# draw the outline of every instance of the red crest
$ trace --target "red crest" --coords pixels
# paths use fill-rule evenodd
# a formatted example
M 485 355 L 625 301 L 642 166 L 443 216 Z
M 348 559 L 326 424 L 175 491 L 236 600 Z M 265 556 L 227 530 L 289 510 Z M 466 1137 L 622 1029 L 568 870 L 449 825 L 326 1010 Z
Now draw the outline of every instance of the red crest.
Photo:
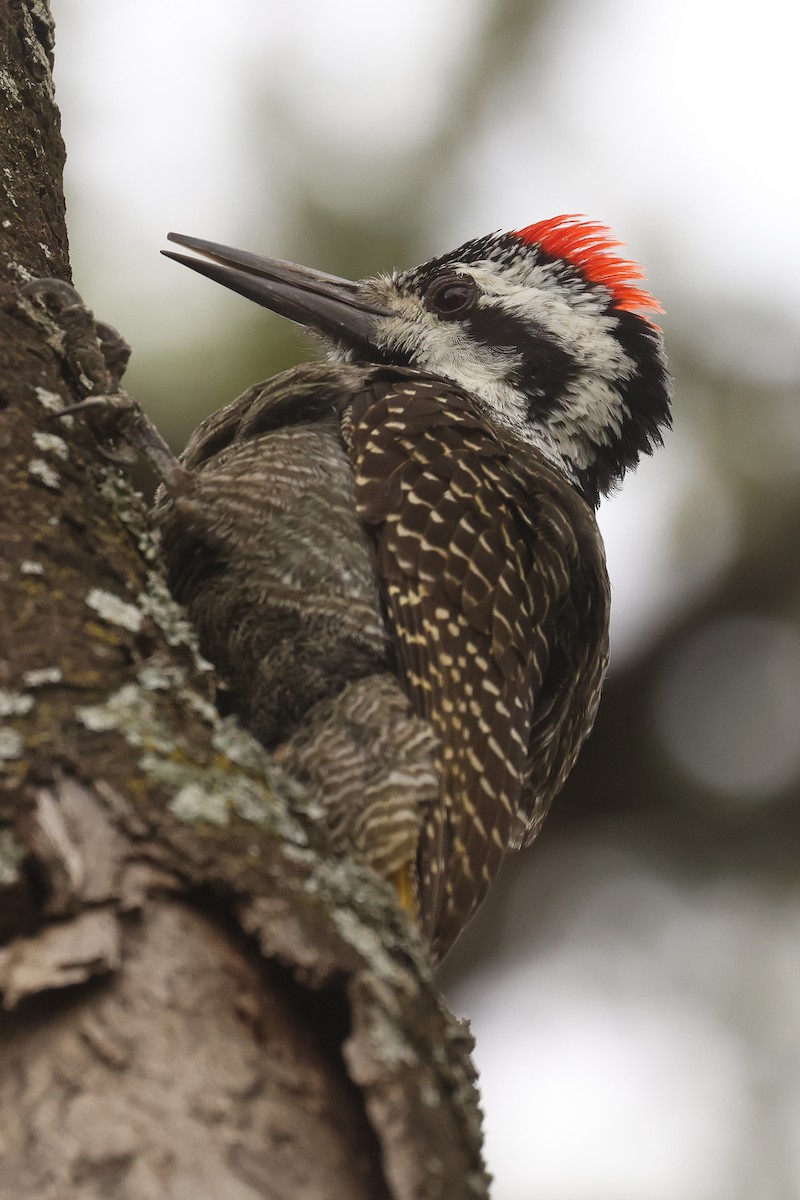
M 549 255 L 563 259 L 580 271 L 587 280 L 606 287 L 611 294 L 614 307 L 626 311 L 651 310 L 657 312 L 664 311 L 657 300 L 637 282 L 645 278 L 643 270 L 636 263 L 620 256 L 617 252 L 622 245 L 608 228 L 600 223 L 590 221 L 581 215 L 569 214 L 543 220 L 514 232 L 523 242 L 538 246 Z

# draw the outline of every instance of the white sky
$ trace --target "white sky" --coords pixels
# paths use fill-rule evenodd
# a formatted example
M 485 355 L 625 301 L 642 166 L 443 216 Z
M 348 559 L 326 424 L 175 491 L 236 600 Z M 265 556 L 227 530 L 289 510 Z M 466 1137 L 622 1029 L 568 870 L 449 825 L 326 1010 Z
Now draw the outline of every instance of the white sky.
M 758 5 L 680 0 L 669 5 L 632 4 L 623 0 L 576 0 L 563 4 L 549 29 L 549 68 L 499 100 L 477 128 L 469 161 L 449 205 L 453 239 L 565 210 L 594 212 L 621 231 L 637 254 L 650 240 L 670 256 L 668 277 L 673 287 L 704 298 L 735 292 L 800 319 L 796 222 L 800 193 L 795 142 L 800 94 L 796 58 L 800 29 L 800 9 L 774 0 Z M 426 126 L 446 99 L 478 17 L 475 0 L 390 0 L 379 7 L 366 0 L 302 0 L 289 6 L 267 0 L 228 0 L 224 12 L 207 0 L 116 0 L 56 0 L 58 44 L 57 76 L 70 151 L 68 175 L 83 202 L 105 217 L 91 238 L 106 236 L 117 255 L 143 235 L 142 248 L 185 216 L 211 232 L 244 224 L 251 209 L 271 204 L 269 194 L 248 190 L 248 180 L 262 180 L 262 164 L 242 163 L 238 131 L 245 120 L 235 80 L 264 78 L 282 90 L 282 103 L 325 143 L 340 137 L 345 155 L 357 146 L 407 148 L 415 129 Z
M 574 0 L 561 4 L 546 34 L 546 65 L 502 89 L 478 121 L 470 150 L 452 174 L 427 254 L 498 227 L 514 227 L 553 213 L 582 211 L 609 222 L 648 267 L 653 288 L 668 308 L 666 329 L 709 341 L 709 354 L 732 360 L 746 377 L 754 361 L 780 378 L 800 378 L 800 350 L 779 359 L 770 350 L 773 331 L 800 327 L 800 176 L 798 164 L 800 6 L 769 0 L 758 5 L 687 0 L 666 4 Z M 245 245 L 248 229 L 274 221 L 275 245 L 250 246 L 281 256 L 280 180 L 269 186 L 269 128 L 264 129 L 265 162 L 246 161 L 251 119 L 236 81 L 263 79 L 291 119 L 312 132 L 325 163 L 325 188 L 342 205 L 355 204 L 351 164 L 380 146 L 407 152 L 449 98 L 482 8 L 475 0 L 224 0 L 54 0 L 57 29 L 57 83 L 69 153 L 68 179 L 74 202 L 73 250 L 76 281 L 101 317 L 119 325 L 141 354 L 179 335 L 180 327 L 213 322 L 223 300 L 158 256 L 168 228 Z M 762 1189 L 740 1171 L 750 1103 L 746 1071 L 725 1021 L 713 1009 L 714 974 L 687 988 L 675 956 L 645 951 L 653 976 L 620 988 L 585 974 L 586 918 L 604 892 L 577 884 L 558 942 L 530 962 L 497 967 L 492 986 L 474 985 L 457 998 L 477 1033 L 496 1200 L 779 1200 L 800 1195 L 800 1153 L 788 1183 Z M 693 544 L 678 559 L 669 531 L 708 473 L 679 429 L 663 456 L 646 465 L 601 515 L 614 585 L 614 650 L 620 657 L 690 589 L 703 585 L 729 553 L 737 534 L 726 497 L 705 486 L 693 517 Z M 678 893 L 665 886 L 652 916 L 651 937 L 679 939 L 684 913 Z M 393 195 L 391 166 L 365 167 L 357 185 L 374 201 Z M 620 973 L 642 959 L 641 947 L 612 947 Z M 704 961 L 715 945 L 713 920 L 694 947 Z M 731 323 L 736 308 L 760 317 Z M 785 992 L 800 1006 L 800 980 Z M 747 955 L 759 941 L 755 934 L 738 948 Z M 800 1099 L 795 1099 L 795 1134 L 800 1130 Z

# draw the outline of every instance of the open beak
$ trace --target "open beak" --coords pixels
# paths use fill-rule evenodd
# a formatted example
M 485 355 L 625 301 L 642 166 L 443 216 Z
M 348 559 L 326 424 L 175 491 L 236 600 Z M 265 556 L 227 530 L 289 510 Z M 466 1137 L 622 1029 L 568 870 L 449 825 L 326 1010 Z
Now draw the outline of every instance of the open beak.
M 389 310 L 368 299 L 363 293 L 362 284 L 288 262 L 260 256 L 217 243 L 169 232 L 168 239 L 204 257 L 198 258 L 169 251 L 161 251 L 165 256 L 183 264 L 219 283 L 295 322 L 314 328 L 336 340 L 358 349 L 374 347 L 374 336 L 381 319 L 391 315 Z

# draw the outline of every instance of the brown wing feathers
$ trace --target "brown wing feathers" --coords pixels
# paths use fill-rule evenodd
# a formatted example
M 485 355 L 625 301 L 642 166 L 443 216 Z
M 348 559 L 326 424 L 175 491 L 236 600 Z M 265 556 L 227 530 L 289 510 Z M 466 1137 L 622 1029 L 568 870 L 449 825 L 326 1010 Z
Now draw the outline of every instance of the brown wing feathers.
M 378 562 L 388 614 L 396 635 L 399 666 L 416 711 L 431 720 L 441 740 L 442 801 L 434 809 L 420 849 L 420 896 L 423 921 L 437 951 L 443 954 L 483 897 L 502 860 L 521 801 L 534 697 L 547 669 L 548 645 L 543 630 L 552 596 L 548 580 L 540 578 L 520 509 L 521 493 L 505 466 L 507 453 L 461 393 L 439 381 L 415 380 L 376 385 L 356 397 L 353 410 L 353 451 L 359 514 L 375 532 Z

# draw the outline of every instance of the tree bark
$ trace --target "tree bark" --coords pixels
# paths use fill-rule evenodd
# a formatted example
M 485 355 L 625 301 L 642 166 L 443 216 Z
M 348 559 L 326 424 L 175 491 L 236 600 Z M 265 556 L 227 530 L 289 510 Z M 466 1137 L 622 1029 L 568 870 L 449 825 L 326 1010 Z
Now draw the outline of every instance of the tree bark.
M 82 420 L 55 415 L 85 394 L 81 365 L 100 355 L 96 341 L 75 352 L 71 312 L 53 316 L 44 300 L 19 293 L 32 276 L 70 278 L 61 177 L 64 155 L 52 85 L 53 23 L 43 0 L 0 0 L 0 142 L 3 158 L 0 193 L 0 451 L 3 460 L 0 697 L 0 1194 L 22 1198 L 122 1197 L 331 1198 L 462 1198 L 487 1196 L 470 1034 L 448 1013 L 437 991 L 421 939 L 397 908 L 391 890 L 369 871 L 329 858 L 299 788 L 273 765 L 262 748 L 214 707 L 214 678 L 166 589 L 142 504 Z

